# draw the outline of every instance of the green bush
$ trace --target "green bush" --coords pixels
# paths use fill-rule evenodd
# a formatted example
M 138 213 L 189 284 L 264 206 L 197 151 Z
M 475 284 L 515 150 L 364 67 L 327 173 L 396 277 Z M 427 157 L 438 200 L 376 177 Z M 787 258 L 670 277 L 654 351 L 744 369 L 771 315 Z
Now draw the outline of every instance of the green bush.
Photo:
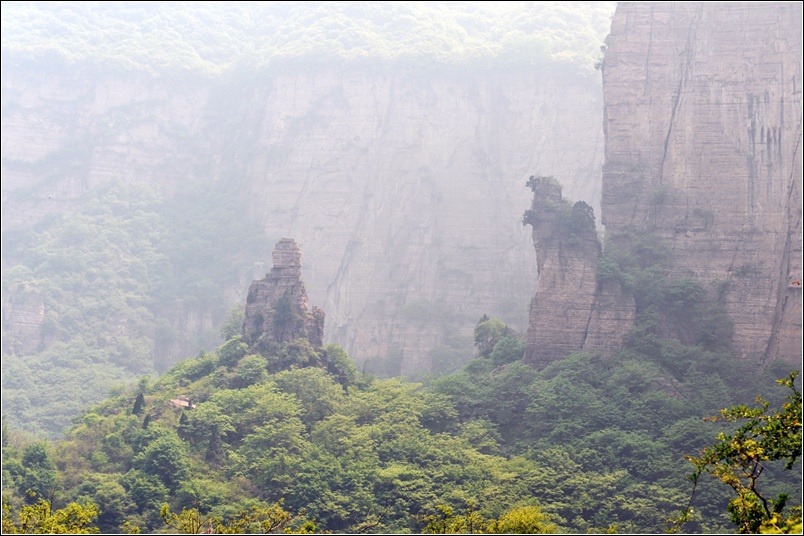
M 504 365 L 519 360 L 523 357 L 525 345 L 524 341 L 515 337 L 505 336 L 495 343 L 489 357 L 497 365 Z

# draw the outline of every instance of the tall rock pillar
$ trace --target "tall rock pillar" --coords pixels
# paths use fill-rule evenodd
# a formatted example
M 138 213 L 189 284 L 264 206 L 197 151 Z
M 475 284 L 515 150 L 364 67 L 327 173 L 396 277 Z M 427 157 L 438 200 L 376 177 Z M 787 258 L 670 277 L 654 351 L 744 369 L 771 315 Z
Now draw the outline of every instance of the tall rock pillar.
M 307 295 L 301 277 L 301 252 L 294 239 L 284 238 L 277 243 L 273 252 L 273 266 L 263 279 L 253 281 L 248 291 L 244 323 L 244 338 L 249 343 L 253 343 L 260 339 L 281 343 L 291 342 L 298 338 L 306 338 L 315 349 L 322 348 L 325 312 L 315 306 L 308 312 Z
M 600 249 L 595 229 L 593 209 L 582 200 L 573 205 L 563 199 L 561 185 L 551 177 L 531 177 L 528 182 L 534 194 L 531 208 L 525 213 L 524 223 L 532 225 L 532 235 L 537 257 L 539 278 L 535 295 L 531 303 L 524 360 L 538 366 L 542 366 L 582 347 L 586 338 L 587 324 L 594 304 L 596 285 L 596 270 Z

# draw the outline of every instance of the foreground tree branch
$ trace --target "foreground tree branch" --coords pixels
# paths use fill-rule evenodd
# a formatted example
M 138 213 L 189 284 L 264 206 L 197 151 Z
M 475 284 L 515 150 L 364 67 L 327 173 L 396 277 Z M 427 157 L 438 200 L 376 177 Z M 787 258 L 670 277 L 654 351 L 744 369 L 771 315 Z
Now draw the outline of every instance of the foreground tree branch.
M 696 468 L 689 478 L 694 483 L 690 503 L 678 518 L 671 521 L 671 529 L 680 530 L 680 526 L 690 518 L 692 498 L 696 490 L 699 477 L 704 473 L 708 473 L 726 483 L 734 490 L 736 497 L 730 501 L 728 508 L 732 519 L 741 533 L 773 532 L 778 533 L 802 532 L 801 506 L 787 508 L 788 495 L 780 494 L 775 498 L 766 497 L 757 484 L 765 468 L 764 462 L 785 460 L 785 470 L 790 470 L 802 454 L 802 394 L 796 383 L 797 371 L 776 382 L 790 390 L 780 410 L 769 410 L 770 404 L 759 395 L 757 399 L 758 407 L 735 406 L 721 411 L 720 415 L 706 419 L 711 421 L 744 422 L 732 435 L 720 433 L 715 443 L 705 448 L 699 456 L 685 456 Z

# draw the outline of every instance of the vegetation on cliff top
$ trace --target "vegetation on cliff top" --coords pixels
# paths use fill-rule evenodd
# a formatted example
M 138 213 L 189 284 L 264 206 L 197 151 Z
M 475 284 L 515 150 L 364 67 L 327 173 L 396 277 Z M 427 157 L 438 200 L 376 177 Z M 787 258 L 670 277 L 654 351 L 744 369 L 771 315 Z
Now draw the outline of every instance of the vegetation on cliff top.
M 414 66 L 443 65 L 462 67 L 564 63 L 586 73 L 592 72 L 600 43 L 607 33 L 616 2 L 533 3 L 529 2 L 56 2 L 2 2 L 2 47 L 5 62 L 6 57 L 69 65 L 79 63 L 96 64 L 172 76 L 185 74 L 216 76 L 239 69 L 252 71 L 281 65 L 328 64 L 409 64 Z
M 523 225 L 531 225 L 535 230 L 545 224 L 550 227 L 550 240 L 557 240 L 570 247 L 579 245 L 584 240 L 598 241 L 595 223 L 594 209 L 584 201 L 578 201 L 574 203 L 562 196 L 562 187 L 559 181 L 551 176 L 531 176 L 525 184 L 534 192 L 532 206 L 523 213 L 522 221 Z

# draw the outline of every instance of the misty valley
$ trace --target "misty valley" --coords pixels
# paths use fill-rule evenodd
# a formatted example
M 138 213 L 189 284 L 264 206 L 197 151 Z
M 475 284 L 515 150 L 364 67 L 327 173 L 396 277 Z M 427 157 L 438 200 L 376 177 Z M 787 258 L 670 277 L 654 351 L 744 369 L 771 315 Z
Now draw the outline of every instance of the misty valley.
M 2 533 L 325 533 L 335 534 L 802 533 L 802 4 L 790 2 L 2 2 Z

